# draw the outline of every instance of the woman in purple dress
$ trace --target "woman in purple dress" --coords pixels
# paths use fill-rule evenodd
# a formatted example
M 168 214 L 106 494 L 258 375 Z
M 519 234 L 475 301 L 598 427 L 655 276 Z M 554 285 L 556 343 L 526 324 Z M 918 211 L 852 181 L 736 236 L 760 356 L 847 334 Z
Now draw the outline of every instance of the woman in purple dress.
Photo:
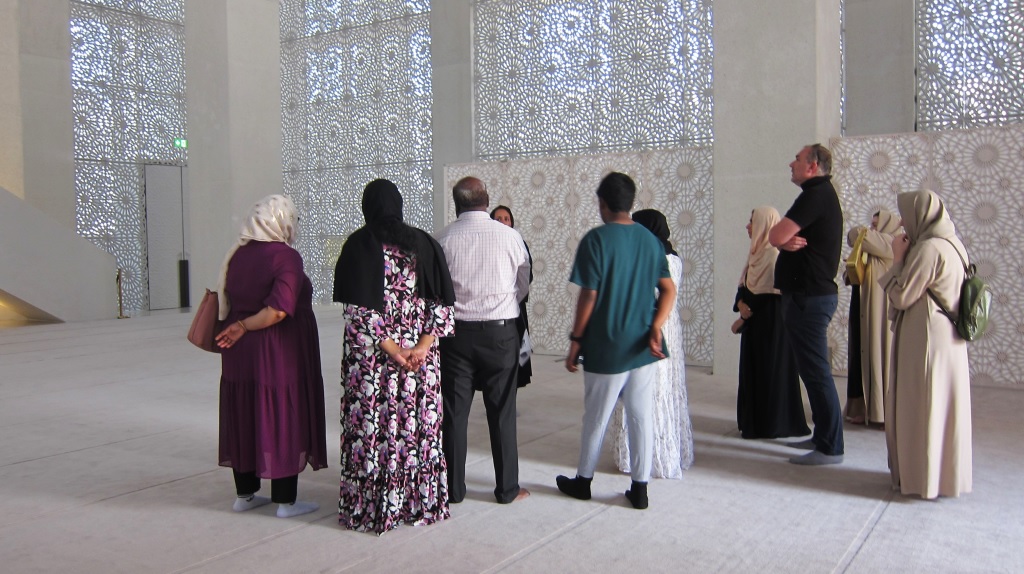
M 307 464 L 314 470 L 327 467 L 324 399 L 317 325 L 312 306 L 312 284 L 304 273 L 301 255 L 290 246 L 294 239 L 297 214 L 291 199 L 273 194 L 256 203 L 250 211 L 237 243 L 228 251 L 219 279 L 220 317 L 226 327 L 216 337 L 222 357 L 219 458 L 221 466 L 232 467 L 238 497 L 233 510 L 245 511 L 273 502 L 278 503 L 277 516 L 284 518 L 316 511 L 319 505 L 311 502 L 297 502 L 297 477 Z M 262 478 L 271 480 L 271 498 L 257 496 Z
M 383 533 L 403 523 L 430 524 L 449 517 L 446 469 L 441 440 L 442 406 L 437 338 L 454 333 L 454 292 L 443 250 L 427 233 L 402 223 L 402 198 L 393 182 L 377 179 L 366 186 L 361 203 L 366 225 L 347 238 L 335 270 L 334 300 L 346 304 L 344 314 L 346 320 L 342 366 L 341 429 L 341 480 L 339 504 L 339 523 L 349 529 Z

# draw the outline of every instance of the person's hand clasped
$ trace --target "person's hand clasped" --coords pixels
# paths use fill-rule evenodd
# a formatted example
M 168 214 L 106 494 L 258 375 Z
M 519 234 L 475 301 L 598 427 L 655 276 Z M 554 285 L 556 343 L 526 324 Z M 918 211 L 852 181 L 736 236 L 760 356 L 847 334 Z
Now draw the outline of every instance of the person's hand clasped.
M 745 322 L 743 318 L 739 318 L 732 324 L 731 329 L 732 334 L 739 334 Z
M 390 359 L 400 366 L 410 371 L 410 360 L 409 360 L 411 349 L 400 348 L 392 354 L 388 355 Z
M 221 348 L 231 348 L 246 332 L 240 325 L 238 321 L 229 325 L 220 332 L 215 338 L 217 345 Z
M 408 352 L 406 359 L 407 363 L 406 368 L 411 371 L 419 370 L 426 362 L 429 348 L 421 348 L 417 346 L 407 350 Z
M 902 263 L 908 250 L 909 250 L 910 244 L 909 236 L 905 234 L 901 234 L 894 237 L 892 244 L 893 258 L 893 263 Z
M 793 252 L 798 251 L 806 247 L 807 243 L 806 239 L 798 235 L 794 235 L 793 237 L 789 239 L 786 243 L 782 244 L 779 248 L 786 251 Z

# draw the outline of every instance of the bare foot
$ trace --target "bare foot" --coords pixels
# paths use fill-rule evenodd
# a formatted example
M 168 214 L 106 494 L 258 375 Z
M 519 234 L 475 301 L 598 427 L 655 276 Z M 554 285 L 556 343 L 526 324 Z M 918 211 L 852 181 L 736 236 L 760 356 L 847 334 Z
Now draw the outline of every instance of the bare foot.
M 530 492 L 526 489 L 521 487 L 519 492 L 513 501 L 514 502 L 516 502 L 524 499 L 530 496 Z

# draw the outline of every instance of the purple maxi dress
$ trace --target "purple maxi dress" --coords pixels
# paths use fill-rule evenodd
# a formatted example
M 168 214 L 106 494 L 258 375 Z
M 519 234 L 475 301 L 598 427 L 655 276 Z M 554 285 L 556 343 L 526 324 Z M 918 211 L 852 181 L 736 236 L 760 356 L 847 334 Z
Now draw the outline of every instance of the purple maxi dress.
M 232 348 L 222 350 L 222 373 L 220 391 L 220 423 L 219 464 L 243 472 L 255 472 L 258 477 L 266 479 L 284 478 L 297 475 L 309 464 L 315 470 L 327 467 L 324 397 L 317 323 L 312 308 L 312 284 L 304 273 L 301 255 L 286 243 L 253 241 L 237 249 L 230 262 L 225 286 L 232 306 L 225 325 L 248 317 L 268 306 L 288 313 L 284 320 L 268 328 L 247 332 Z

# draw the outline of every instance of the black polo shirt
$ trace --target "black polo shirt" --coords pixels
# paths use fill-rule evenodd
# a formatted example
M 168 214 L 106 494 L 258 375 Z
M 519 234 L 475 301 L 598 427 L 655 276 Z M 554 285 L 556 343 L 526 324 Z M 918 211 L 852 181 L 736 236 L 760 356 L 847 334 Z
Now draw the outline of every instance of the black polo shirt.
M 801 228 L 797 234 L 807 240 L 807 246 L 795 252 L 781 250 L 776 263 L 774 284 L 781 292 L 798 293 L 811 296 L 837 294 L 838 288 L 835 279 L 838 273 L 842 242 L 843 226 L 843 215 L 838 196 L 829 176 L 819 176 L 807 180 L 801 185 L 802 191 L 785 216 L 796 223 Z

